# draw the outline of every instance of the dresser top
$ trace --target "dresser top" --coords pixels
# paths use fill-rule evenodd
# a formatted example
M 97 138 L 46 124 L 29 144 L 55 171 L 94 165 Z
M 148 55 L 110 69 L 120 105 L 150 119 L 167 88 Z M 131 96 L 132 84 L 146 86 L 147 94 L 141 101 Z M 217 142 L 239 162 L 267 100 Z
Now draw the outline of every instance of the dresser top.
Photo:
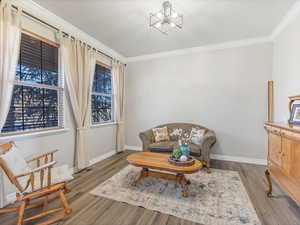
M 265 122 L 265 125 L 273 127 L 275 127 L 287 130 L 294 132 L 300 133 L 300 125 L 295 125 L 282 122 Z

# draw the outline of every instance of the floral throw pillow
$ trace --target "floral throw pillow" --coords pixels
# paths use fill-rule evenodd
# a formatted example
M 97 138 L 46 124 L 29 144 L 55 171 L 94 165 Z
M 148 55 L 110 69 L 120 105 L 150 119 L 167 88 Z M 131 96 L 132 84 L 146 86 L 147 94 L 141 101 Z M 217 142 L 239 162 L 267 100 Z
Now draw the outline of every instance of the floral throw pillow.
M 201 142 L 201 140 L 205 133 L 205 129 L 192 128 L 190 136 L 191 136 L 191 142 L 194 144 L 200 144 Z
M 183 131 L 181 128 L 176 128 L 175 130 L 174 128 L 170 134 L 170 136 L 175 136 L 180 137 L 182 135 Z
M 170 139 L 168 132 L 168 131 L 167 127 L 164 127 L 160 128 L 156 128 L 152 129 L 153 134 L 155 139 L 155 142 L 158 142 L 169 141 Z

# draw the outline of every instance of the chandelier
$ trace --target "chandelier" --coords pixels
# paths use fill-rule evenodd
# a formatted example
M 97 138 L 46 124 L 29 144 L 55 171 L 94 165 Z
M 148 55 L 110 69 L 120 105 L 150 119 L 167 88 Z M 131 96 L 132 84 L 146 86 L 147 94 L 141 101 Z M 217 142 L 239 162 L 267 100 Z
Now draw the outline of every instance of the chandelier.
M 173 11 L 172 5 L 169 1 L 165 1 L 162 5 L 162 9 L 156 13 L 151 13 L 150 16 L 150 27 L 156 28 L 158 30 L 164 34 L 166 34 L 173 29 L 177 28 L 182 29 L 183 21 L 183 15 L 178 14 L 174 9 Z

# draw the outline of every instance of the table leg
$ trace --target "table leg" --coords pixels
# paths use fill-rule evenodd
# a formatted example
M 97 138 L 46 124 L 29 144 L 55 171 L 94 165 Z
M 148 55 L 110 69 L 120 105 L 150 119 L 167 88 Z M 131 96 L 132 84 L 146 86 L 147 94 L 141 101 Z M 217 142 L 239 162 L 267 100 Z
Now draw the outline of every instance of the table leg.
M 138 177 L 133 181 L 132 185 L 135 186 L 136 186 L 139 181 L 144 178 L 148 176 L 148 171 L 150 171 L 146 168 L 143 168 L 140 173 Z
M 182 189 L 182 196 L 184 197 L 188 197 L 188 186 L 191 182 L 187 179 L 186 178 L 184 175 L 185 174 L 177 174 L 176 177 L 177 177 L 176 182 L 181 185 Z

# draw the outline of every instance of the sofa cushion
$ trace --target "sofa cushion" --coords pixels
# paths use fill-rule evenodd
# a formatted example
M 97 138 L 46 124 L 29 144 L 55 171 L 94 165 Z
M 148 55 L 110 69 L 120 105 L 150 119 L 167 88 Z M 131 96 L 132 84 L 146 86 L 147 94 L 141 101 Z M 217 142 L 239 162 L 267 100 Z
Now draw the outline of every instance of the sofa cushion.
M 156 128 L 152 129 L 155 140 L 155 142 L 169 141 L 170 140 L 169 136 L 168 129 L 167 127 L 164 127 L 160 128 Z
M 174 146 L 178 144 L 178 142 L 174 141 L 175 142 L 171 141 L 167 141 L 169 142 L 161 142 L 153 143 L 149 145 L 149 149 L 152 151 L 156 151 L 171 152 L 173 151 Z
M 201 150 L 200 145 L 195 144 L 191 143 L 190 146 L 190 152 L 195 153 L 199 155 L 200 154 L 201 156 Z

